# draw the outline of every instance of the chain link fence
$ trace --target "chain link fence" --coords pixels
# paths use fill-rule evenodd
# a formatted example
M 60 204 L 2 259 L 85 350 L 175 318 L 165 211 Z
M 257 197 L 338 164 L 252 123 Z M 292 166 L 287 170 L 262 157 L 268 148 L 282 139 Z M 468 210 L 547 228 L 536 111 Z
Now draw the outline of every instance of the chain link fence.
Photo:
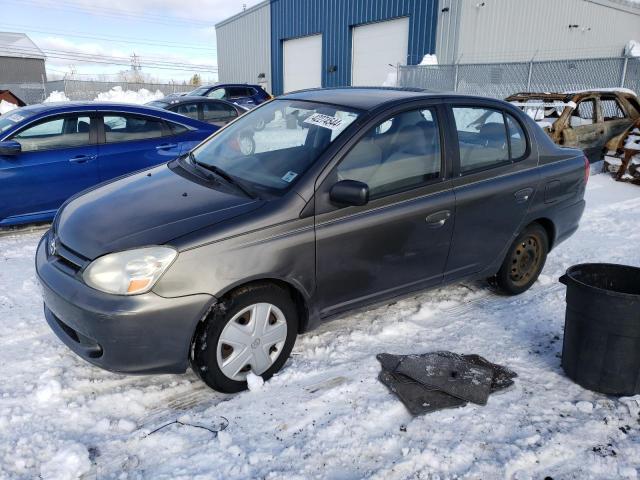
M 623 87 L 640 93 L 640 58 L 612 58 L 521 62 L 512 63 L 405 66 L 398 66 L 398 85 L 404 87 L 415 87 L 435 91 L 450 91 L 499 98 L 504 98 L 514 93 L 525 91 L 546 92 L 560 92 L 600 88 L 616 88 Z
M 55 91 L 62 92 L 69 100 L 80 101 L 94 100 L 101 93 L 107 92 L 113 88 L 118 86 L 125 90 L 137 91 L 145 89 L 153 93 L 159 90 L 164 95 L 175 93 L 191 91 L 196 87 L 191 85 L 152 83 L 122 82 L 109 82 L 78 80 L 60 80 L 38 83 L 0 84 L 0 90 L 9 90 L 28 104 L 40 103 Z

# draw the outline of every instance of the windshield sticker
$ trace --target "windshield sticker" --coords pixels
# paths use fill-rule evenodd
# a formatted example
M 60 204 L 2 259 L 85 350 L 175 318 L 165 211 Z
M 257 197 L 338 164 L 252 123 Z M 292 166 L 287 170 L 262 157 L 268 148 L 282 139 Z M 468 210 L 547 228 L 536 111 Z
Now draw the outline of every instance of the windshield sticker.
M 318 126 L 332 130 L 332 131 L 340 129 L 343 122 L 342 119 L 332 116 L 330 116 L 318 113 L 315 113 L 303 121 L 306 123 Z
M 8 119 L 15 123 L 22 121 L 25 117 L 22 116 L 18 114 L 13 114 L 7 117 L 7 119 Z
M 292 171 L 288 171 L 283 177 L 281 177 L 284 182 L 291 183 L 298 175 L 298 174 Z

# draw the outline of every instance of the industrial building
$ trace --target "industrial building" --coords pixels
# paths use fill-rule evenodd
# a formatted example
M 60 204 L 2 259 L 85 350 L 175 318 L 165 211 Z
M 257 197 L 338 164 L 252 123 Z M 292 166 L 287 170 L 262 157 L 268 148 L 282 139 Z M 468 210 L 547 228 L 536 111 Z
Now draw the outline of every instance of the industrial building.
M 521 61 L 613 57 L 621 57 L 626 43 L 633 39 L 640 40 L 640 2 L 628 0 L 444 0 L 266 0 L 216 25 L 217 50 L 220 82 L 261 82 L 274 94 L 305 88 L 353 85 L 381 85 L 397 65 L 412 65 L 420 63 L 426 54 L 436 54 L 439 64 L 516 62 Z
M 46 82 L 45 55 L 29 37 L 22 33 L 0 32 L 0 86 L 10 84 L 36 83 L 41 85 Z

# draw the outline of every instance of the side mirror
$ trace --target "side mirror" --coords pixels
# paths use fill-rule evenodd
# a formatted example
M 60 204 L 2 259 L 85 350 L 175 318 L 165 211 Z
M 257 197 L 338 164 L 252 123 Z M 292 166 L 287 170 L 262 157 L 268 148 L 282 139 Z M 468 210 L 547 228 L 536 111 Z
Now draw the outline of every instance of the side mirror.
M 10 140 L 0 142 L 0 155 L 10 156 L 14 156 L 21 153 L 21 144 L 16 141 Z
M 369 189 L 368 185 L 362 182 L 353 180 L 342 180 L 332 186 L 330 193 L 330 200 L 337 204 L 351 206 L 361 206 L 367 204 L 369 200 Z

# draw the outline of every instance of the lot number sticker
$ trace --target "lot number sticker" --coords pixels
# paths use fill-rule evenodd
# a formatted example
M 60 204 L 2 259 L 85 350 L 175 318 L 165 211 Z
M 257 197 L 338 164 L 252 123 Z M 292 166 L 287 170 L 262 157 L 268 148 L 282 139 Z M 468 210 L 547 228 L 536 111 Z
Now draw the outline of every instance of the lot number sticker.
M 340 129 L 342 123 L 342 119 L 335 117 L 322 114 L 318 113 L 314 113 L 303 122 L 310 124 L 333 130 L 331 131 Z

